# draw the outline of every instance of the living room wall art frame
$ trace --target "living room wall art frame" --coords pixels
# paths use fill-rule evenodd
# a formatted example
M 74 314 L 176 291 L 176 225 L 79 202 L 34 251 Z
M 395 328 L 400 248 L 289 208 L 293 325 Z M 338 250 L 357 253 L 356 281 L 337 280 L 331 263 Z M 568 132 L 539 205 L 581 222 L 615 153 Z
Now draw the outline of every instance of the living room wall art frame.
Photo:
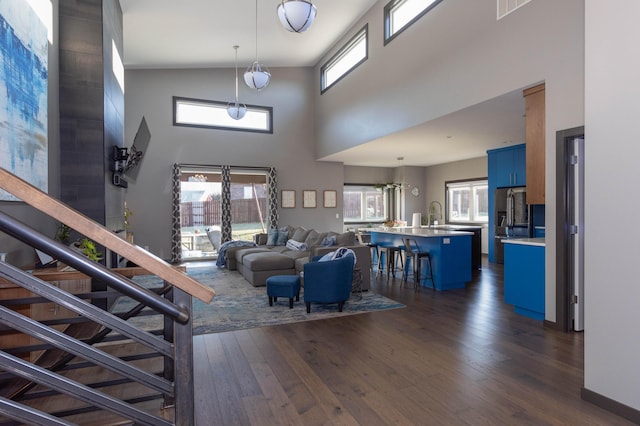
M 324 190 L 323 195 L 323 207 L 326 208 L 336 208 L 337 206 L 337 191 L 335 190 Z
M 0 91 L 4 93 L 0 97 L 0 167 L 18 176 L 44 192 L 48 190 L 48 26 L 52 23 L 41 20 L 42 13 L 37 14 L 26 1 L 0 1 Z M 0 201 L 20 201 L 19 199 L 0 189 Z
M 295 190 L 282 190 L 281 193 L 281 204 L 282 208 L 295 208 Z
M 303 190 L 303 208 L 316 208 L 317 206 L 316 191 L 314 190 Z

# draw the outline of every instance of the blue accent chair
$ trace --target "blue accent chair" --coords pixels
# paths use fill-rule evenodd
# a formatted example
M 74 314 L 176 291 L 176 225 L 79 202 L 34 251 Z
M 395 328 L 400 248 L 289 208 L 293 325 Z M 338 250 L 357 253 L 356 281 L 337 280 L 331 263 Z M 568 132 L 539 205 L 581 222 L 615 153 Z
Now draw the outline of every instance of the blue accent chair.
M 306 305 L 307 313 L 310 313 L 311 303 L 338 303 L 338 310 L 342 313 L 344 302 L 351 296 L 354 262 L 353 256 L 346 256 L 340 259 L 327 261 L 317 261 L 318 257 L 314 257 L 311 262 L 304 265 L 304 301 Z

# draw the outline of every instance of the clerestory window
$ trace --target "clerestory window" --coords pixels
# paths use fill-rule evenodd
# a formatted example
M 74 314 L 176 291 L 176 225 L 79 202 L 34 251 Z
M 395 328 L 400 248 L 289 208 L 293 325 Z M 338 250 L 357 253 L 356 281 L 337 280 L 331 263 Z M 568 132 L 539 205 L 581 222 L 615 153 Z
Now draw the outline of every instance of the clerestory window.
M 330 87 L 336 83 L 361 64 L 368 59 L 368 25 L 366 25 L 348 42 L 328 61 L 321 67 L 321 92 L 324 93 Z
M 247 105 L 247 111 L 245 116 L 239 120 L 235 120 L 230 117 L 227 112 L 228 102 L 223 102 L 177 97 L 173 97 L 173 126 L 180 126 L 207 128 L 266 133 L 273 133 L 273 108 L 253 105 Z
M 407 28 L 439 4 L 443 0 L 392 0 L 384 6 L 384 43 L 385 45 Z

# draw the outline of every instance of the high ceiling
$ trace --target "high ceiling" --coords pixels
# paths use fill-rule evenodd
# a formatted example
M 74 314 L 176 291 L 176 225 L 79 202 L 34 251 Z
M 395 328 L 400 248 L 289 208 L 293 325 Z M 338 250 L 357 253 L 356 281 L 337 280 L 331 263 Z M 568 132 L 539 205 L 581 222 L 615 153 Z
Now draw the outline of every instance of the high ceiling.
M 124 23 L 124 63 L 126 68 L 179 68 L 234 67 L 234 45 L 239 45 L 238 62 L 244 67 L 256 59 L 256 0 L 120 0 Z M 425 166 L 483 156 L 490 149 L 522 142 L 524 138 L 524 103 L 521 92 L 516 91 L 449 115 L 325 158 L 351 165 L 387 167 L 408 166 Z M 260 61 L 269 67 L 314 66 L 320 59 L 347 31 L 360 18 L 375 4 L 378 0 L 314 0 L 318 12 L 316 21 L 306 33 L 298 34 L 285 31 L 279 22 L 276 11 L 279 0 L 259 0 L 257 14 L 258 56 Z
M 238 55 L 239 63 L 249 65 L 256 57 L 256 0 L 120 0 L 124 18 L 124 63 L 127 68 L 179 68 L 202 67 L 230 67 L 234 65 L 234 54 L 233 45 L 239 45 Z M 313 0 L 318 10 L 316 20 L 308 31 L 302 34 L 290 33 L 283 28 L 278 19 L 276 11 L 279 0 L 258 0 L 258 54 L 260 61 L 270 67 L 313 66 L 328 49 L 361 17 L 375 4 L 377 0 Z

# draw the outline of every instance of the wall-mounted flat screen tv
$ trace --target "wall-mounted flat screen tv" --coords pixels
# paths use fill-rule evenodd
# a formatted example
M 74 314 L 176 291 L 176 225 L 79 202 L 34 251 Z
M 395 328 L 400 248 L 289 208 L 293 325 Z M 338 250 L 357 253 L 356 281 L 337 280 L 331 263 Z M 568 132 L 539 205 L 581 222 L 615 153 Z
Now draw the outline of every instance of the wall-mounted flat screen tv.
M 147 151 L 151 137 L 150 132 L 145 117 L 143 117 L 140 124 L 132 145 L 128 153 L 128 157 L 125 164 L 122 176 L 127 182 L 132 183 L 136 182 L 143 158 Z

